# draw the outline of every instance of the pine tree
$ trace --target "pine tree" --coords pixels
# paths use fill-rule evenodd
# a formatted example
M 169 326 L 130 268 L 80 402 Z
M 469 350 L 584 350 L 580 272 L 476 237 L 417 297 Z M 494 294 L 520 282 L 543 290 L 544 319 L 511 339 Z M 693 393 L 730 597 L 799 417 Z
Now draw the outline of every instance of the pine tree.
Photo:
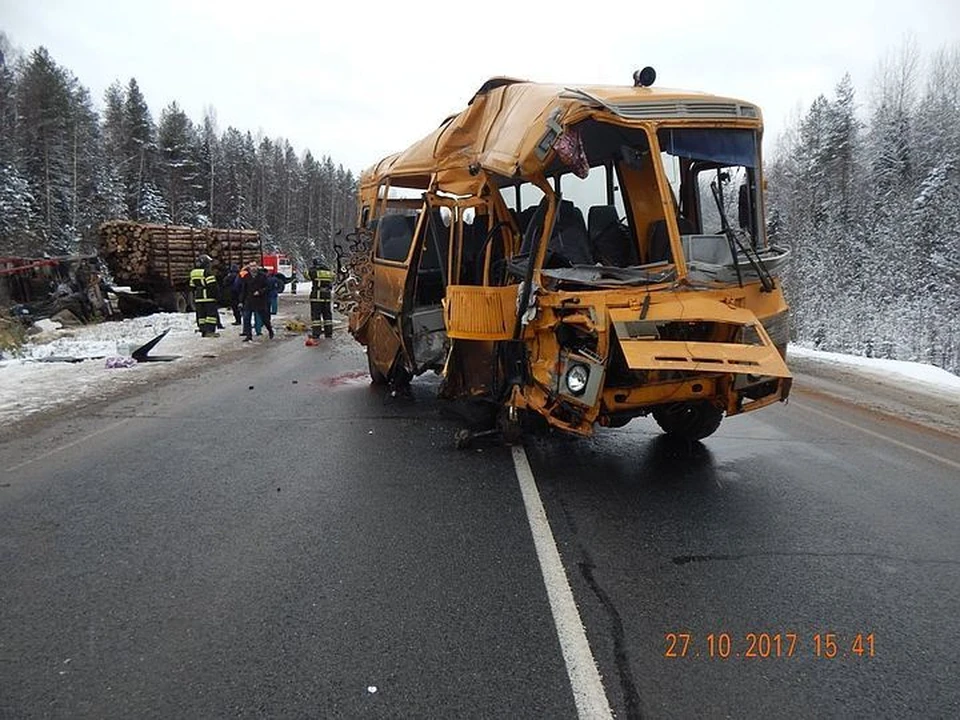
M 37 254 L 38 243 L 32 231 L 32 225 L 37 214 L 36 205 L 29 182 L 21 175 L 12 163 L 0 164 L 0 248 L 3 248 L 3 254 L 16 255 L 32 255 Z
M 162 204 L 162 196 L 157 187 L 156 177 L 157 157 L 157 148 L 154 125 L 146 102 L 135 79 L 131 78 L 128 84 L 122 112 L 122 142 L 123 158 L 119 171 L 125 187 L 126 200 L 129 216 L 135 219 L 146 219 L 145 212 L 153 217 L 157 216 L 158 202 Z
M 199 173 L 196 152 L 198 144 L 196 128 L 175 102 L 162 111 L 158 131 L 159 153 L 159 186 L 172 223 L 196 225 L 204 207 L 197 193 Z
M 39 211 L 35 223 L 39 244 L 31 243 L 33 252 L 42 252 L 45 248 L 57 253 L 68 252 L 74 247 L 76 238 L 71 224 L 72 192 L 72 151 L 71 102 L 76 80 L 54 62 L 45 48 L 40 47 L 20 67 L 17 98 L 17 141 L 23 176 L 26 180 Z
M 15 163 L 17 154 L 16 133 L 16 120 L 17 116 L 16 97 L 16 80 L 12 64 L 13 54 L 5 35 L 0 31 L 0 166 L 11 166 Z
M 80 249 L 86 252 L 93 252 L 96 246 L 96 232 L 100 223 L 112 216 L 109 201 L 111 193 L 109 176 L 105 173 L 106 159 L 98 114 L 94 109 L 89 93 L 84 87 L 78 86 L 73 94 L 71 115 L 73 142 L 72 154 L 73 166 L 71 209 L 71 224 L 80 240 Z

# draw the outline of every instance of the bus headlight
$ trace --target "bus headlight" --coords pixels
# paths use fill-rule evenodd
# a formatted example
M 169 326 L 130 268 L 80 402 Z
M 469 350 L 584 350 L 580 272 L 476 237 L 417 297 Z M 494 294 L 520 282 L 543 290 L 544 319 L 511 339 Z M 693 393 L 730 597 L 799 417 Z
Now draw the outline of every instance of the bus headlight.
M 574 364 L 568 370 L 566 374 L 565 381 L 570 394 L 576 396 L 580 396 L 585 392 L 589 378 L 589 368 L 583 364 Z

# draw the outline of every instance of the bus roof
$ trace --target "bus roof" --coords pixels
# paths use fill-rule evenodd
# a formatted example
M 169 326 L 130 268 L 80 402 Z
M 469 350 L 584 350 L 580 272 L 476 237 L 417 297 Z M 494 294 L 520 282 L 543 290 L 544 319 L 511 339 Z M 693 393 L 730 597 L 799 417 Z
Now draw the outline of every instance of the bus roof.
M 361 188 L 376 184 L 389 176 L 393 185 L 426 188 L 435 172 L 440 187 L 448 191 L 469 193 L 477 189 L 479 169 L 504 177 L 528 178 L 542 172 L 552 156 L 543 152 L 543 141 L 550 127 L 567 127 L 588 118 L 621 125 L 638 125 L 645 122 L 721 122 L 761 128 L 761 113 L 756 105 L 736 99 L 697 92 L 651 87 L 589 85 L 574 86 L 536 83 L 498 76 L 484 83 L 462 112 L 447 118 L 432 132 L 403 151 L 386 157 L 361 175 Z

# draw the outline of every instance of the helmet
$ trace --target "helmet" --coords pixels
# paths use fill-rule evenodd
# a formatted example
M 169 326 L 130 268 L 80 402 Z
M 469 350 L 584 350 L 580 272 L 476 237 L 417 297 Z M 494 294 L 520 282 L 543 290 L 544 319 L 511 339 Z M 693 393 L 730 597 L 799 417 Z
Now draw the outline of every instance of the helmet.
M 321 258 L 317 257 L 312 260 L 312 267 L 317 268 L 321 268 L 323 264 Z
M 197 259 L 197 265 L 201 267 L 209 267 L 213 262 L 213 258 L 206 254 L 201 254 Z

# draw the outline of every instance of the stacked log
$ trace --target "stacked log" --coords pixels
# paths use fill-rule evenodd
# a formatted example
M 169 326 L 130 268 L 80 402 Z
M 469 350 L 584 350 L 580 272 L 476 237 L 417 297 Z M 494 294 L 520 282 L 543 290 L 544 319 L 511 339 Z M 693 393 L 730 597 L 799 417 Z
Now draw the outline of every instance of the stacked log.
M 157 224 L 145 224 L 120 220 L 104 222 L 99 229 L 99 248 L 101 257 L 110 269 L 116 283 L 124 285 L 137 286 L 165 281 L 173 288 L 186 283 L 199 255 L 208 254 L 214 261 L 213 271 L 219 275 L 225 274 L 230 265 L 262 261 L 262 250 L 259 232 L 251 230 L 203 228 Z

